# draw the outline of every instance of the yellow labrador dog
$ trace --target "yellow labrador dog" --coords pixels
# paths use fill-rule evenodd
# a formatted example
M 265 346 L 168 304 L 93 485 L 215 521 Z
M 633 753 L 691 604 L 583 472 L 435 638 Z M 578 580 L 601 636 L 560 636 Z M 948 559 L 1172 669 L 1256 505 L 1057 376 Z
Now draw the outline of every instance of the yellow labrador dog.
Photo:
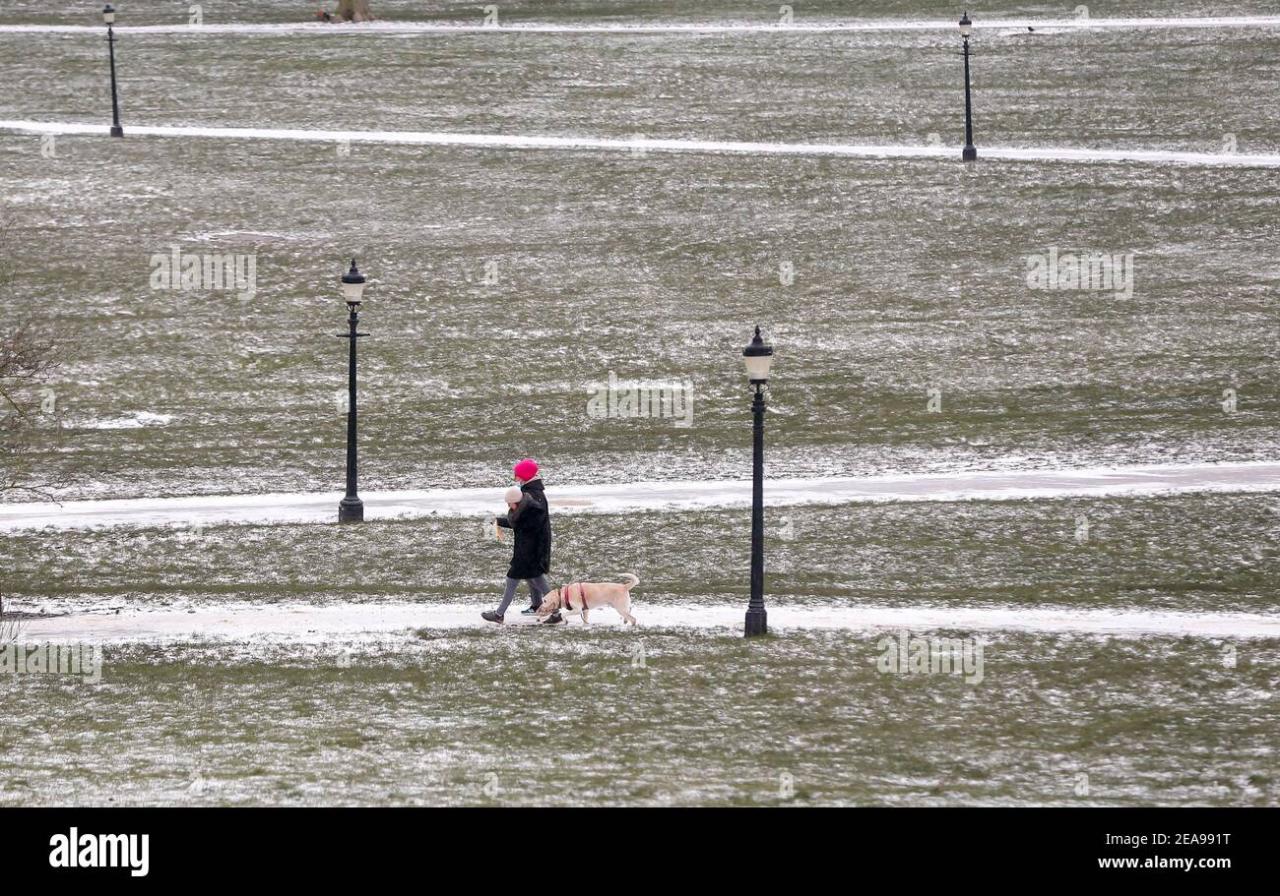
M 558 611 L 563 614 L 580 615 L 585 625 L 588 621 L 589 611 L 604 606 L 610 606 L 621 615 L 625 623 L 636 625 L 638 620 L 631 614 L 631 590 L 638 585 L 640 580 L 636 575 L 629 573 L 624 575 L 630 580 L 627 584 L 586 582 L 569 584 L 553 590 L 545 595 L 536 614 L 542 618 Z

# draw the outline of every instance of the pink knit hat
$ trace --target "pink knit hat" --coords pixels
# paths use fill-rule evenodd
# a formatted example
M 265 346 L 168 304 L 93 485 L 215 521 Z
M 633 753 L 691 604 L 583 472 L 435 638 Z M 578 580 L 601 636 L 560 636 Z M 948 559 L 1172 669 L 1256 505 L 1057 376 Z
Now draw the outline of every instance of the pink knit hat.
M 527 481 L 537 477 L 539 469 L 538 464 L 531 458 L 525 458 L 514 465 L 513 470 L 513 474 L 518 480 Z

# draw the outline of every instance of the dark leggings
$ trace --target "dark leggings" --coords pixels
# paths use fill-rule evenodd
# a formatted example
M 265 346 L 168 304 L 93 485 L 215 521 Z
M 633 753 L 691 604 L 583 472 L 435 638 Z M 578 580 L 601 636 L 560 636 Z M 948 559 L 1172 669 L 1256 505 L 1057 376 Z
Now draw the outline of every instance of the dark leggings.
M 540 605 L 543 597 L 552 589 L 544 573 L 535 578 L 523 580 L 528 582 L 531 595 L 532 606 L 536 607 Z M 513 600 L 521 580 L 508 577 L 505 580 L 505 587 L 503 597 L 497 610 L 498 615 L 504 614 Z

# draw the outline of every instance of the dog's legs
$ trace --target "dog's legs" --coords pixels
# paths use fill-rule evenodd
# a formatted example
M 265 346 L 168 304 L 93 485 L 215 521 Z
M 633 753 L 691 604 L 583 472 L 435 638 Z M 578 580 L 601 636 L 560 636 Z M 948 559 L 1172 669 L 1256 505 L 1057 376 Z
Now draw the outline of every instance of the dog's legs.
M 584 625 L 588 623 L 588 609 L 584 604 L 581 614 L 582 622 L 583 620 Z
M 626 603 L 620 606 L 616 604 L 614 606 L 615 611 L 618 612 L 624 623 L 635 624 L 635 617 L 630 613 L 631 608 L 629 600 Z

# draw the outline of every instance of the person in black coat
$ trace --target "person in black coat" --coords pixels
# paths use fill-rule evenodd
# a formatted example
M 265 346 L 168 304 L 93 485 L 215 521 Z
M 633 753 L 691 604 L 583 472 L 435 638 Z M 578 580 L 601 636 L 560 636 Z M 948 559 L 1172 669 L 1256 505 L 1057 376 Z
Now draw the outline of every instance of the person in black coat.
M 526 458 L 514 466 L 513 472 L 520 487 L 520 499 L 518 503 L 509 503 L 508 513 L 496 518 L 497 526 L 513 530 L 514 543 L 511 563 L 507 573 L 503 597 L 497 609 L 481 613 L 486 621 L 502 623 L 521 580 L 528 582 L 531 598 L 531 606 L 522 612 L 526 615 L 535 615 L 544 595 L 552 589 L 546 575 L 550 571 L 552 534 L 548 504 L 536 462 Z M 546 622 L 553 623 L 564 621 L 557 613 L 547 618 Z

